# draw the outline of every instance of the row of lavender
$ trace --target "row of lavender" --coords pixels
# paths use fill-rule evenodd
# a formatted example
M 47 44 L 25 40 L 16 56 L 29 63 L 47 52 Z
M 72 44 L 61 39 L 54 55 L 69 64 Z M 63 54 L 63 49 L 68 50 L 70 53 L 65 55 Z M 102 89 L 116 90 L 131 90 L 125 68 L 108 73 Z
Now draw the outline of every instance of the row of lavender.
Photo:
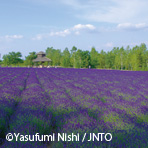
M 80 76 L 79 80 L 77 75 L 77 80 L 75 80 L 75 73 L 73 73 L 73 78 L 71 84 L 73 84 L 77 86 L 74 88 L 77 88 L 83 91 L 87 91 L 87 94 L 92 94 L 92 98 L 94 96 L 95 98 L 99 97 L 103 102 L 109 103 L 109 106 L 114 104 L 110 103 L 112 101 L 114 101 L 115 105 L 120 104 L 118 103 L 123 102 L 123 104 L 118 107 L 122 107 L 125 102 L 125 108 L 128 104 L 131 106 L 135 105 L 140 107 L 137 109 L 136 107 L 137 112 L 139 108 L 139 111 L 143 110 L 143 112 L 146 112 L 147 104 L 148 93 L 147 86 L 148 88 L 147 73 L 145 72 L 132 72 L 134 73 L 130 72 L 110 71 L 102 71 L 102 73 L 99 71 L 96 70 L 92 71 L 94 78 L 90 78 L 91 81 L 84 81 L 85 76 L 81 75 L 84 71 L 80 71 L 79 76 Z M 63 82 L 66 83 L 64 81 L 62 82 L 58 80 L 57 84 L 61 82 L 61 86 Z M 58 75 L 60 79 L 60 77 L 62 78 L 63 76 L 59 76 L 59 73 Z
M 48 97 L 41 87 L 40 83 L 39 83 L 35 73 L 34 69 L 21 69 L 20 72 L 24 72 L 23 73 L 10 83 L 1 89 L 0 96 L 1 106 L 0 104 L 1 110 L 1 117 L 0 136 L 1 140 L 4 140 L 7 133 L 16 133 L 16 134 L 20 133 L 23 135 L 35 135 L 35 133 L 39 133 L 43 135 L 46 134 L 50 134 L 51 130 L 51 115 L 47 114 L 46 113 L 45 106 L 46 102 L 49 102 Z M 20 138 L 16 143 L 16 139 L 10 142 L 5 140 L 5 141 L 2 146 L 3 147 L 38 147 L 44 147 L 44 143 L 33 142 L 34 140 L 32 137 L 32 142 L 23 142 Z
M 0 73 L 0 88 L 1 88 L 5 85 L 6 85 L 13 80 L 22 73 L 23 73 L 23 70 L 11 68 L 12 69 L 5 68 L 1 68 Z
M 1 137 L 4 138 L 5 134 L 9 132 L 18 132 L 24 134 L 33 134 L 38 133 L 42 134 L 59 133 L 80 133 L 80 137 L 85 133 L 112 132 L 114 136 L 112 142 L 89 142 L 85 141 L 84 143 L 80 142 L 58 142 L 52 143 L 52 147 L 81 147 L 100 147 L 116 147 L 128 147 L 140 145 L 146 146 L 148 140 L 146 135 L 148 122 L 148 89 L 147 72 L 134 72 L 114 71 L 102 70 L 70 69 L 20 69 L 4 69 L 8 72 L 0 71 L 1 79 L 5 78 L 10 75 L 13 77 L 1 87 L 1 103 L 0 107 L 2 112 L 1 117 L 1 124 L 0 128 L 1 132 Z M 43 144 L 31 142 L 26 145 L 19 142 L 5 142 L 3 146 L 6 147 L 20 147 L 23 145 L 29 147 L 33 147 L 37 144 L 40 148 L 47 145 Z M 8 75 L 3 76 L 4 73 Z
M 83 132 L 90 132 L 96 125 L 96 119 L 95 119 L 89 114 L 92 112 L 88 112 L 88 107 L 84 107 L 78 101 L 74 101 L 70 94 L 66 91 L 65 87 L 66 83 L 63 85 L 58 85 L 54 82 L 55 80 L 58 81 L 58 78 L 50 73 L 49 75 L 48 71 L 43 71 L 37 70 L 37 73 L 39 80 L 43 87 L 46 92 L 48 92 L 49 96 L 50 96 L 51 104 L 49 105 L 47 105 L 47 111 L 48 109 L 50 114 L 51 112 L 53 116 L 53 120 L 54 130 L 52 130 L 56 133 L 65 133 L 69 134 L 74 133 L 79 133 L 82 139 Z M 65 142 L 57 142 L 53 144 L 53 147 L 76 147 L 80 146 L 81 142 L 63 143 Z M 85 142 L 85 148 L 86 146 L 87 142 L 86 144 Z
M 8 79 L 2 83 L 3 87 L 0 88 L 0 121 L 0 137 L 2 142 L 2 138 L 5 138 L 5 134 L 8 128 L 9 124 L 9 120 L 10 116 L 14 113 L 15 108 L 20 100 L 21 90 L 24 89 L 24 82 L 27 76 L 27 74 L 24 69 L 23 71 L 22 69 L 20 70 L 16 69 L 16 71 L 11 69 L 6 69 L 6 72 L 8 72 L 4 74 L 9 75 L 9 74 L 7 73 L 12 72 L 12 77 L 9 77 L 9 81 L 7 81 Z M 0 72 L 1 73 L 2 73 L 4 69 L 3 68 Z M 12 78 L 15 77 L 15 79 Z M 1 80 L 3 79 L 2 77 Z
M 51 102 L 58 100 L 58 104 L 54 112 L 58 118 L 58 115 L 63 118 L 58 121 L 58 123 L 63 120 L 62 125 L 58 126 L 62 129 L 62 131 L 68 132 L 77 131 L 77 129 L 83 133 L 86 131 L 92 132 L 103 131 L 115 131 L 114 140 L 112 143 L 107 143 L 113 146 L 120 146 L 122 140 L 122 146 L 127 146 L 130 142 L 134 142 L 130 145 L 136 146 L 137 143 L 141 144 L 147 143 L 147 137 L 146 137 L 148 118 L 147 110 L 148 108 L 147 93 L 146 89 L 148 85 L 147 81 L 147 72 L 132 72 L 108 71 L 90 70 L 92 71 L 77 69 L 78 70 L 70 69 L 57 69 L 45 70 L 44 68 L 44 74 L 40 72 L 40 77 L 42 74 L 42 84 L 53 99 Z M 78 112 L 74 112 L 69 102 L 69 108 L 67 104 L 69 100 L 73 101 L 78 106 L 74 105 Z M 70 116 L 65 114 L 68 109 L 72 109 L 71 110 Z M 143 86 L 143 90 L 139 86 L 138 88 L 139 83 Z M 61 110 L 65 109 L 64 110 L 66 111 L 62 113 Z M 62 109 L 61 108 L 60 105 L 63 105 Z M 126 138 L 130 136 L 132 138 Z M 58 113 L 60 109 L 60 114 Z M 55 104 L 52 106 L 56 106 Z M 63 102 L 60 101 L 63 100 Z
M 89 82 L 84 80 L 83 71 L 79 71 L 82 73 L 79 73 L 80 79 L 79 76 L 75 77 L 75 73 L 71 72 L 73 73 L 73 78 L 71 78 L 71 82 L 67 83 L 66 84 L 67 79 L 64 80 L 63 76 L 60 76 L 60 73 L 57 75 L 59 79 L 57 81 L 55 77 L 55 83 L 64 87 L 67 85 L 67 91 L 74 91 L 73 95 L 76 95 L 76 100 L 79 96 L 80 91 L 82 92 L 81 96 L 84 95 L 85 99 L 91 98 L 92 106 L 95 102 L 92 98 L 99 99 L 107 105 L 107 108 L 112 107 L 120 108 L 125 111 L 130 115 L 135 114 L 140 114 L 139 117 L 142 113 L 146 113 L 147 109 L 147 105 L 148 92 L 147 88 L 148 86 L 147 77 L 147 73 L 140 73 L 139 71 L 140 76 L 137 75 L 135 71 L 135 73 L 131 73 L 116 71 L 99 71 L 93 70 L 95 71 L 90 71 L 93 73 L 94 79 L 91 77 L 92 78 L 87 77 L 92 81 Z M 98 72 L 98 76 L 97 73 L 95 76 L 95 72 Z M 78 92 L 79 89 L 79 93 L 74 93 L 77 91 Z M 79 100 L 79 98 L 78 101 L 80 101 L 84 99 Z M 83 107 L 84 105 L 86 103 L 83 103 Z M 135 81 L 137 81 L 136 85 Z M 76 78 L 77 80 L 74 79 Z M 141 85 L 142 87 L 139 86 Z M 72 89 L 70 88 L 73 87 Z

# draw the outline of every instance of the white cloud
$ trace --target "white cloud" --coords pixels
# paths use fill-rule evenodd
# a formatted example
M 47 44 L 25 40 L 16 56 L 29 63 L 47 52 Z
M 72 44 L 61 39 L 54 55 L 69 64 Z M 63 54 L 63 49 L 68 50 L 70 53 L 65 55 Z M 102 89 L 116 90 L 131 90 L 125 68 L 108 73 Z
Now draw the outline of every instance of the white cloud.
M 0 36 L 0 40 L 1 42 L 4 41 L 12 41 L 18 39 L 22 39 L 23 37 L 23 35 L 7 35 L 3 36 Z
M 36 35 L 37 36 L 31 39 L 33 40 L 42 40 L 44 35 L 43 34 L 40 34 Z
M 3 37 L 6 39 L 20 39 L 24 37 L 21 35 L 7 35 Z
M 113 47 L 113 43 L 111 42 L 109 42 L 105 44 L 105 47 Z
M 48 35 L 53 36 L 60 36 L 64 37 L 70 34 L 71 33 L 69 29 L 65 29 L 64 31 L 54 32 L 52 32 Z
M 70 10 L 75 17 L 79 17 L 81 19 L 85 19 L 89 21 L 101 22 L 116 23 L 122 23 L 127 22 L 136 23 L 143 22 L 148 23 L 147 15 L 148 13 L 147 4 L 148 6 L 148 1 L 146 0 L 53 0 L 55 1 L 47 0 L 25 0 L 23 1 L 31 2 L 35 4 L 39 4 L 49 6 L 53 5 L 54 6 L 58 5 L 59 6 L 63 5 L 65 10 L 68 11 Z
M 144 23 L 135 24 L 129 23 L 124 23 L 122 24 L 118 24 L 117 27 L 118 29 L 129 30 L 139 30 L 148 28 L 148 24 Z
M 49 33 L 43 34 L 37 34 L 36 37 L 32 38 L 32 40 L 42 40 L 43 38 L 47 38 L 51 36 L 59 36 L 64 37 L 70 34 L 71 33 L 69 29 L 65 29 L 64 31 L 60 31 L 54 32 L 53 31 Z
M 84 25 L 80 24 L 76 25 L 71 29 L 76 30 L 87 29 L 94 30 L 95 28 L 93 25 L 89 24 Z
M 75 35 L 80 35 L 80 33 L 81 32 L 77 31 L 76 30 Z
M 115 0 L 81 0 L 83 1 L 75 0 L 59 0 L 65 5 L 67 5 L 72 8 L 75 12 L 75 16 L 80 17 L 78 18 L 85 19 L 91 21 L 100 22 L 119 23 L 129 22 L 134 23 L 144 22 L 148 23 L 147 15 L 148 13 L 147 4 L 148 6 L 148 1 L 146 0 L 121 0 L 123 1 Z
M 87 32 L 88 30 L 91 31 L 95 31 L 96 27 L 90 24 L 82 25 L 83 24 L 80 24 L 76 25 L 68 29 L 66 29 L 63 31 L 54 31 L 56 32 L 53 31 L 49 33 L 45 34 L 41 34 L 35 35 L 37 36 L 31 39 L 34 40 L 42 40 L 43 38 L 47 38 L 51 36 L 56 36 L 65 37 L 70 34 L 80 35 L 80 31 L 82 31 L 82 30 Z

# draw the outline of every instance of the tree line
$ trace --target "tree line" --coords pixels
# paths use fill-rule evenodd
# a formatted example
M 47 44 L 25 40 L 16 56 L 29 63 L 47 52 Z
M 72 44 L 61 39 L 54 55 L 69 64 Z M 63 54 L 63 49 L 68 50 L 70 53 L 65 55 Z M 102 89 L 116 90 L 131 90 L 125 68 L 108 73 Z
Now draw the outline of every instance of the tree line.
M 49 47 L 45 50 L 46 54 L 46 57 L 50 58 L 53 61 L 49 63 L 52 66 L 59 66 L 67 68 L 73 67 L 74 68 L 89 68 L 87 67 L 91 66 L 91 68 L 110 69 L 129 70 L 148 70 L 148 51 L 146 46 L 147 45 L 143 43 L 139 46 L 137 46 L 137 45 L 132 48 L 130 48 L 130 46 L 125 47 L 127 48 L 121 47 L 122 48 L 116 47 L 115 47 L 110 51 L 104 52 L 106 51 L 102 50 L 99 52 L 93 47 L 92 46 L 91 51 L 83 50 L 76 48 L 74 45 L 70 51 L 67 47 L 62 51 L 59 49 L 54 49 L 53 47 Z M 33 65 L 36 64 L 31 61 L 36 58 L 36 52 L 30 52 L 28 56 L 25 57 L 25 61 L 21 59 L 22 55 L 20 52 L 9 52 L 9 54 L 4 55 L 2 61 L 0 61 L 1 65 L 6 66 L 35 66 Z M 45 61 L 44 65 L 49 65 Z M 41 63 L 37 63 L 38 65 Z

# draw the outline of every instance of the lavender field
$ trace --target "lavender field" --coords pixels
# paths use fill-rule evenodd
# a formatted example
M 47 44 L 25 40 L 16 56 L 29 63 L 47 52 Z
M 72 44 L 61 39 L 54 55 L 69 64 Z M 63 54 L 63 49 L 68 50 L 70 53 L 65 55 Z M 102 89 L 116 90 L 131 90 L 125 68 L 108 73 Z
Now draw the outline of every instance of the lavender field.
M 0 68 L 0 147 L 7 148 L 19 147 L 30 148 L 39 147 L 66 148 L 78 147 L 91 148 L 132 148 L 140 148 L 138 147 L 144 148 L 148 147 L 148 72 L 136 71 L 101 70 L 93 69 L 40 68 Z M 17 140 L 7 141 L 5 136 L 9 133 L 20 133 L 24 135 L 34 135 L 38 133 L 41 135 L 50 135 L 54 133 L 80 134 L 80 141 L 49 141 L 44 142 L 36 141 L 26 141 L 28 142 Z M 98 140 L 90 141 L 86 141 L 91 137 L 88 137 L 83 143 L 81 140 L 85 132 L 89 136 L 89 133 L 112 133 L 112 141 L 96 141 Z

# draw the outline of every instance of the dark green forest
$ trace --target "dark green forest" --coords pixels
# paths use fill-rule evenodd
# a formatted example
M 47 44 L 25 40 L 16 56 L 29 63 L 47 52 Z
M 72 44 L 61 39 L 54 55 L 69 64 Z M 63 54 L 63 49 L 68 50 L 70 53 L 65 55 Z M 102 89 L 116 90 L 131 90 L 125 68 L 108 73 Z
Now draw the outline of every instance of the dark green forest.
M 49 47 L 45 50 L 43 51 L 46 53 L 46 57 L 50 58 L 53 61 L 49 63 L 44 63 L 44 67 L 50 64 L 50 66 L 58 66 L 68 68 L 89 68 L 87 67 L 91 66 L 91 68 L 108 69 L 127 70 L 140 70 L 147 71 L 148 69 L 148 51 L 145 43 L 143 43 L 139 46 L 137 46 L 137 45 L 132 48 L 130 48 L 130 46 L 125 47 L 127 48 L 121 47 L 122 48 L 116 47 L 115 47 L 110 51 L 104 52 L 106 51 L 102 50 L 99 52 L 94 48 L 96 47 L 92 47 L 90 51 L 79 49 L 73 45 L 72 49 L 65 48 L 62 52 L 61 49 L 54 49 L 53 47 Z M 9 52 L 9 53 L 3 56 L 2 61 L 0 61 L 1 66 L 22 66 L 20 67 L 28 66 L 32 67 L 35 64 L 31 61 L 36 58 L 36 52 L 30 52 L 28 56 L 27 55 L 23 61 L 22 56 L 23 55 L 19 52 Z M 38 65 L 40 64 L 39 62 Z

